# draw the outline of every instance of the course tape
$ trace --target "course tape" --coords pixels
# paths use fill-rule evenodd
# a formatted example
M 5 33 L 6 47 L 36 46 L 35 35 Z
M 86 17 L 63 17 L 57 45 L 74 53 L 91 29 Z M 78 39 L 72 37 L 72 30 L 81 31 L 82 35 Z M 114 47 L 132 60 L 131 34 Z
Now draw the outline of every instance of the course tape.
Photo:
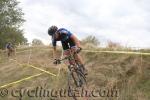
M 14 61 L 19 65 L 21 66 L 25 65 L 33 68 L 41 71 L 53 76 L 58 76 L 48 71 L 46 71 L 40 68 L 34 66 L 30 64 L 21 64 L 16 61 L 18 60 L 10 59 Z
M 109 53 L 122 54 L 129 54 L 142 55 L 150 55 L 150 53 L 137 52 L 125 51 L 105 51 L 101 50 L 103 51 L 100 51 L 96 50 L 98 51 L 94 50 L 81 50 L 85 52 L 89 52 L 102 53 Z M 27 51 L 30 51 L 28 50 L 23 50 L 25 51 L 16 52 L 19 53 Z M 44 50 L 48 50 L 48 49 L 44 49 Z M 49 49 L 49 50 L 53 50 L 51 49 Z
M 46 71 L 42 69 L 29 64 L 26 66 L 28 66 L 41 71 L 44 72 L 53 76 L 58 76 L 54 74 L 49 72 L 50 71 Z
M 83 50 L 81 51 L 89 52 L 102 53 L 109 53 L 122 54 L 130 54 L 143 55 L 150 55 L 150 53 L 137 52 L 123 51 L 102 51 L 104 50 L 100 51 L 98 51 L 94 50 L 96 51 L 92 50 Z M 22 50 L 24 51 L 19 51 L 15 53 L 20 53 L 25 52 L 30 50 Z M 51 50 L 53 49 L 42 48 L 45 50 Z M 3 51 L 2 49 L 1 51 Z
M 0 86 L 0 88 L 4 88 L 8 86 L 9 86 L 20 83 L 21 82 L 31 79 L 38 76 L 42 75 L 44 73 L 38 73 L 40 74 L 33 75 L 29 77 L 24 78 L 13 82 Z
M 82 51 L 89 52 L 102 53 L 111 53 L 124 54 L 130 54 L 143 55 L 150 55 L 150 53 L 146 53 L 138 52 L 133 52 L 121 51 L 96 51 L 88 50 L 84 50 Z

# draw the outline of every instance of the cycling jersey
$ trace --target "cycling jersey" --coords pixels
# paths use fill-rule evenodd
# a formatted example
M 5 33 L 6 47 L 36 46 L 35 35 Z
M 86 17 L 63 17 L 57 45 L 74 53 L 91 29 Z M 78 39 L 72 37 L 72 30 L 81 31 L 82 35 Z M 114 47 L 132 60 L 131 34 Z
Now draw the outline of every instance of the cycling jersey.
M 6 44 L 6 48 L 9 49 L 11 49 L 12 48 L 12 44 Z
M 72 33 L 66 29 L 65 28 L 61 28 L 59 29 L 55 32 L 60 34 L 58 35 L 60 35 L 58 39 L 55 39 L 55 33 L 52 37 L 52 45 L 55 46 L 56 46 L 57 42 L 57 41 L 61 41 L 63 49 L 65 50 L 70 48 L 71 47 L 75 46 L 75 45 L 74 41 L 70 38 L 72 35 Z

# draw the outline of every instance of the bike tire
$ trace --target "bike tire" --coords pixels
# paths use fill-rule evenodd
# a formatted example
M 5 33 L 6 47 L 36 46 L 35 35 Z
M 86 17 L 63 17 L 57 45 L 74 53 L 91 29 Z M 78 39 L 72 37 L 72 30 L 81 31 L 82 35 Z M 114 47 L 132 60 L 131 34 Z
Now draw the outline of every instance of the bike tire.
M 75 89 L 76 88 L 76 84 L 75 86 L 73 78 L 72 75 L 72 74 L 73 73 L 69 72 L 68 77 L 68 92 L 70 92 L 71 96 L 73 99 L 73 100 L 77 100 L 77 96 L 76 98 L 73 92 L 72 89 Z
M 82 85 L 86 84 L 84 85 L 88 84 L 87 83 L 85 75 L 79 70 L 76 71 L 78 72 L 76 72 L 81 83 L 81 86 L 80 87 L 82 87 Z
M 78 69 L 76 69 L 76 70 L 71 72 L 71 75 L 73 79 L 76 86 L 77 87 L 82 87 L 82 85 L 87 83 L 86 80 L 86 78 L 84 74 Z

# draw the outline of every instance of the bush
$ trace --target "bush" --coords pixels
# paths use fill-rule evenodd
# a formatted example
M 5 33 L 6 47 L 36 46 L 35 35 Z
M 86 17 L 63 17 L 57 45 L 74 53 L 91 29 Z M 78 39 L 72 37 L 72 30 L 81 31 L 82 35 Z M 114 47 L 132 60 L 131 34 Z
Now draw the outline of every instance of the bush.
M 95 48 L 100 45 L 100 43 L 98 39 L 94 36 L 90 35 L 91 36 L 88 36 L 80 42 L 82 43 L 81 44 L 85 46 L 83 47 L 90 49 L 91 48 Z
M 115 49 L 122 48 L 122 46 L 118 43 L 110 41 L 108 41 L 107 47 L 111 49 Z
M 32 43 L 32 47 L 33 46 L 43 45 L 43 42 L 41 40 L 37 39 L 33 39 Z

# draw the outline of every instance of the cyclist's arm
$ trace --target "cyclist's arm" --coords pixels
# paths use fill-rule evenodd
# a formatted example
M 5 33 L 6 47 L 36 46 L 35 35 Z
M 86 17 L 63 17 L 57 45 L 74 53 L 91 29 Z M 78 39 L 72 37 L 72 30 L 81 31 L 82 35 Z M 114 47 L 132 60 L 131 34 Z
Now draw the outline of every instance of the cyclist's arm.
M 57 42 L 53 39 L 52 39 L 53 51 L 53 58 L 56 59 L 57 59 L 57 48 L 56 50 L 57 45 L 56 47 Z
M 77 46 L 77 47 L 81 47 L 80 41 L 79 40 L 76 36 L 72 34 L 70 38 L 74 41 Z
M 57 54 L 56 50 L 56 46 L 53 46 L 53 58 L 56 59 L 57 58 L 56 54 Z

